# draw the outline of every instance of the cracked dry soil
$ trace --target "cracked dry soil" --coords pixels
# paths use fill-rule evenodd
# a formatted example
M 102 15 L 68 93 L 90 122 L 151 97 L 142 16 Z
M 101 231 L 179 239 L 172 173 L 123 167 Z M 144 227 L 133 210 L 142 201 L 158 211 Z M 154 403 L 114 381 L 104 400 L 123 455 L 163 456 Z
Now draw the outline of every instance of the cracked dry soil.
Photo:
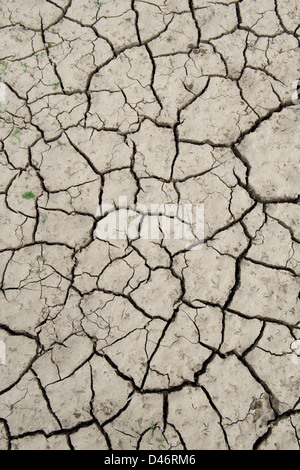
M 7 0 L 0 5 L 1 60 L 0 157 L 0 342 L 0 449 L 196 450 L 209 449 L 299 449 L 300 441 L 300 315 L 299 306 L 300 241 L 299 172 L 300 138 L 299 105 L 292 100 L 294 82 L 300 78 L 300 3 L 296 0 L 104 0 Z M 98 237 L 99 204 L 114 204 L 117 210 L 120 195 L 127 198 L 128 204 L 204 205 L 204 239 L 200 250 L 187 249 L 180 240 L 171 240 L 161 230 L 159 239 L 147 240 L 136 237 L 107 240 Z

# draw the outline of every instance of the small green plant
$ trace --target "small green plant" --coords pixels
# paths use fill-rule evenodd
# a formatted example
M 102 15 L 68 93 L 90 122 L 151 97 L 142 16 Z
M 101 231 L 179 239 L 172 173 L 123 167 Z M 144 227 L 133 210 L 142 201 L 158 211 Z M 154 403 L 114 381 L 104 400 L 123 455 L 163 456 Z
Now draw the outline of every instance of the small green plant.
M 38 61 L 39 56 L 40 57 L 42 58 L 44 55 L 44 51 L 40 52 L 42 53 L 36 53 L 35 56 Z
M 58 140 L 58 144 L 61 146 L 66 146 L 66 144 L 61 142 L 61 141 Z
M 74 211 L 75 209 L 73 205 L 73 200 L 78 198 L 81 195 L 79 194 L 76 196 L 72 196 L 70 192 L 67 189 L 67 192 L 70 198 L 69 203 L 69 205 L 71 205 L 73 209 Z
M 0 71 L 2 74 L 7 75 L 7 70 L 9 63 L 7 61 L 1 60 L 3 61 L 0 61 L 1 70 Z
M 60 83 L 58 82 L 56 82 L 51 85 L 52 86 L 54 87 L 54 91 L 55 90 L 59 87 Z
M 44 224 L 45 224 L 48 217 L 47 215 L 43 217 L 42 222 Z
M 230 129 L 226 131 L 228 132 L 223 134 L 225 135 L 224 136 L 228 138 L 230 137 L 231 130 Z
M 36 197 L 35 194 L 31 191 L 27 192 L 26 192 L 23 194 L 22 195 L 23 198 L 28 200 L 33 199 L 37 198 Z
M 23 72 L 26 73 L 28 72 L 28 68 L 30 68 L 27 63 L 21 62 L 21 64 L 23 67 Z
M 140 432 L 136 430 L 132 427 L 131 428 L 131 429 L 134 433 L 135 434 L 138 436 L 140 436 Z
M 173 40 L 172 36 L 168 36 L 167 41 L 170 42 Z
M 30 264 L 31 268 L 33 268 L 35 269 L 35 273 L 38 275 L 43 272 L 45 268 L 44 264 L 46 263 L 46 260 L 42 255 L 38 255 L 36 259 L 38 263 L 38 265 L 34 264 Z M 40 263 L 42 263 L 42 267 L 41 265 Z
M 158 447 L 159 450 L 164 449 L 166 449 L 166 446 L 162 443 L 164 443 L 164 439 L 160 438 L 156 438 L 155 440 L 156 440 Z
M 139 418 L 137 421 L 138 425 L 138 429 L 134 428 L 136 427 L 131 427 L 131 431 L 133 432 L 136 438 L 139 438 L 144 430 L 141 426 L 143 422 L 147 427 L 148 425 L 148 431 L 151 430 L 152 432 L 152 437 L 147 438 L 147 443 L 151 446 L 157 447 L 158 450 L 167 449 L 166 444 L 165 446 L 166 441 L 162 433 L 162 437 L 155 437 L 155 441 L 153 443 L 154 433 L 155 429 L 160 429 L 161 433 L 163 432 L 161 428 L 156 425 L 158 424 L 151 422 L 150 426 L 149 427 L 148 420 L 143 418 Z
M 95 5 L 99 7 L 98 8 L 99 10 L 102 6 L 102 2 L 98 0 L 94 0 Z
M 17 140 L 13 142 L 12 141 L 13 145 L 16 145 L 18 141 L 19 142 L 21 141 L 20 137 L 19 133 L 20 135 L 20 129 L 18 128 L 16 128 L 12 134 L 12 137 Z

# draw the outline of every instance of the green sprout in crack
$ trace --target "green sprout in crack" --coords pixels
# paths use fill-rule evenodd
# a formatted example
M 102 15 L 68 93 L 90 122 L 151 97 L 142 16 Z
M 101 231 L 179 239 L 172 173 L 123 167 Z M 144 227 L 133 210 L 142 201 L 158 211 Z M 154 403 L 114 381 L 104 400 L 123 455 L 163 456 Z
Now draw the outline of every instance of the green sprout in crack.
M 40 52 L 42 53 L 37 53 L 35 54 L 35 58 L 38 60 L 40 56 L 42 58 L 44 55 L 44 51 Z
M 17 128 L 12 134 L 13 139 L 14 137 L 14 141 L 12 143 L 13 145 L 17 145 L 18 141 L 20 143 L 21 140 L 19 134 L 20 130 Z
M 140 436 L 141 433 L 138 431 L 136 431 L 132 426 L 131 430 L 138 436 Z
M 137 425 L 135 427 L 131 427 L 131 430 L 134 434 L 137 439 L 142 435 L 142 429 L 141 425 L 144 424 L 149 429 L 145 429 L 148 431 L 152 431 L 152 436 L 147 438 L 147 441 L 148 445 L 155 447 L 159 450 L 167 449 L 166 445 L 166 440 L 164 437 L 162 428 L 161 428 L 155 423 L 151 421 L 150 425 L 149 420 L 142 418 L 138 418 L 140 419 L 136 420 Z M 156 429 L 160 429 L 161 433 L 161 437 L 156 437 L 154 436 L 154 432 Z
M 38 265 L 34 264 L 30 264 L 31 268 L 33 268 L 35 269 L 35 273 L 38 275 L 44 271 L 45 267 L 44 265 L 47 261 L 42 255 L 38 255 L 36 259 L 38 263 Z M 41 262 L 43 265 L 42 267 L 40 264 Z
M 18 141 L 13 142 L 13 146 L 14 145 L 18 144 L 16 143 L 21 141 L 19 134 L 20 134 L 20 129 L 18 128 L 16 128 L 12 134 L 12 137 Z
M 36 197 L 35 194 L 31 191 L 27 192 L 26 192 L 23 194 L 22 195 L 23 198 L 28 200 L 33 199 L 37 198 Z
M 1 72 L 5 75 L 7 74 L 6 71 L 8 67 L 9 63 L 7 61 L 1 60 L 0 63 L 1 68 L 2 68 Z
M 102 6 L 102 2 L 98 0 L 94 0 L 95 5 L 98 7 L 99 10 Z
M 31 68 L 28 66 L 29 65 L 23 62 L 21 62 L 21 65 L 24 67 L 23 72 L 26 73 L 28 72 L 28 68 Z
M 158 449 L 160 450 L 162 448 L 166 449 L 166 446 L 163 444 L 164 440 L 160 438 L 156 438 L 156 442 L 158 443 Z
M 0 72 L 0 73 L 6 76 L 7 75 L 7 71 L 9 64 L 7 61 L 2 60 L 1 62 L 0 60 L 0 67 L 1 65 Z
M 67 192 L 70 198 L 69 203 L 73 209 L 74 211 L 75 209 L 73 205 L 73 200 L 78 198 L 81 195 L 79 194 L 76 196 L 72 196 L 70 192 L 67 189 Z

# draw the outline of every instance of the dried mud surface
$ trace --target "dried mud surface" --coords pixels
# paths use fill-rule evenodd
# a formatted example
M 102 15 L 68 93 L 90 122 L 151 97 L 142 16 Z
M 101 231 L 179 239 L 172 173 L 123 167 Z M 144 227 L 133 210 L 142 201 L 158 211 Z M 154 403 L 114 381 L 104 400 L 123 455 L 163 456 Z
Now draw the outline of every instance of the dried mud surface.
M 294 82 L 300 78 L 300 9 L 298 0 L 179 0 L 88 0 L 7 0 L 0 5 L 1 73 L 0 141 L 0 337 L 3 363 L 0 367 L 0 450 L 44 449 L 153 450 L 220 449 L 300 450 L 300 312 L 299 308 L 300 238 L 299 176 L 300 138 L 299 105 L 292 100 Z M 200 250 L 189 250 L 178 240 L 169 240 L 161 230 L 160 240 L 143 240 L 136 237 L 109 241 L 98 238 L 99 204 L 119 204 L 119 196 L 127 197 L 128 204 L 205 205 L 204 240 Z

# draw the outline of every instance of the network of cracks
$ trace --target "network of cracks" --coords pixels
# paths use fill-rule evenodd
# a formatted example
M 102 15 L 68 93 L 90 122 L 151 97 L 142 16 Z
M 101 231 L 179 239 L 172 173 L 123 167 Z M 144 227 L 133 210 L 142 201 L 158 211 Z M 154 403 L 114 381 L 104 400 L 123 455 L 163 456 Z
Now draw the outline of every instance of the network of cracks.
M 7 0 L 0 4 L 1 55 L 0 60 L 0 214 L 0 449 L 196 450 L 209 449 L 300 449 L 300 312 L 299 307 L 300 241 L 299 174 L 300 138 L 299 102 L 296 90 L 300 72 L 300 8 L 298 0 L 119 0 L 17 0 Z M 106 204 L 118 210 L 121 195 L 131 207 L 144 206 L 146 213 L 140 213 L 139 228 L 151 213 L 153 203 L 164 207 L 204 207 L 203 238 L 188 248 L 184 239 L 167 237 L 162 229 L 154 240 L 131 235 L 102 240 L 96 229 L 105 216 L 98 208 Z

